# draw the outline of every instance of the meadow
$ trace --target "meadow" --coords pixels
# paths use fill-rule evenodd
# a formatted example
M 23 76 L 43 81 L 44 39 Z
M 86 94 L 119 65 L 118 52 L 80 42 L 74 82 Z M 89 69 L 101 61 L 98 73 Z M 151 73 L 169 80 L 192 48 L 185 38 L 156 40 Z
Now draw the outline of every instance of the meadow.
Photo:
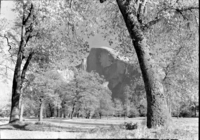
M 7 119 L 1 119 L 0 130 L 1 138 L 5 139 L 20 138 L 26 139 L 29 138 L 75 138 L 79 139 L 84 138 L 102 138 L 106 139 L 106 138 L 110 139 L 111 138 L 116 139 L 120 138 L 125 139 L 168 139 L 193 140 L 197 140 L 199 136 L 198 122 L 198 118 L 173 118 L 173 122 L 170 127 L 165 127 L 153 129 L 148 129 L 146 126 L 146 119 L 142 117 L 136 118 L 113 118 L 91 119 L 82 119 L 76 118 L 72 119 L 60 119 L 54 118 L 50 119 L 46 119 L 42 122 L 38 122 L 37 119 L 26 119 L 21 123 L 9 125 Z M 124 126 L 124 122 L 135 124 L 136 123 L 138 124 L 138 128 L 133 130 L 126 130 Z

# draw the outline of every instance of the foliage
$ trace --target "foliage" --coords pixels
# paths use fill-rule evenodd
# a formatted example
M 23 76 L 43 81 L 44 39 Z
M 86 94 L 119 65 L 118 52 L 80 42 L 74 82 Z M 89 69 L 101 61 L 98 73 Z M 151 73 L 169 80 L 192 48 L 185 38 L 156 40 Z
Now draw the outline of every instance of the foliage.
M 163 78 L 163 82 L 165 86 L 165 90 L 167 99 L 172 112 L 178 112 L 175 110 L 180 110 L 183 103 L 187 104 L 187 102 L 194 102 L 188 105 L 194 105 L 196 101 L 194 100 L 198 99 L 198 75 L 196 75 L 198 71 L 197 67 L 198 59 L 198 46 L 199 38 L 198 31 L 199 25 L 198 21 L 199 15 L 196 5 L 199 2 L 195 0 L 191 1 L 172 1 L 174 0 L 166 1 L 165 0 L 159 1 L 152 0 L 146 2 L 145 11 L 142 16 L 142 26 L 148 25 L 149 22 L 154 24 L 147 29 L 144 29 L 144 34 L 146 37 L 148 46 L 150 46 L 151 54 L 158 65 L 158 74 Z M 136 55 L 131 44 L 132 44 L 122 16 L 119 11 L 117 4 L 114 2 L 107 1 L 101 16 L 99 16 L 103 21 L 100 26 L 102 30 L 101 34 L 103 34 L 108 41 L 116 43 L 117 45 L 116 49 L 122 54 L 130 58 L 131 63 L 136 62 Z M 135 9 L 138 1 L 134 1 L 133 5 Z M 139 101 L 136 96 L 136 102 Z
M 113 104 L 115 111 L 115 115 L 119 117 L 121 117 L 121 116 L 123 113 L 123 106 L 122 101 L 118 99 L 114 99 L 113 103 L 114 105 Z
M 10 105 L 7 105 L 3 107 L 0 109 L 0 117 L 9 117 L 10 113 Z
M 40 1 L 30 1 L 26 4 L 34 3 L 34 21 L 28 22 L 27 25 L 33 24 L 32 38 L 28 42 L 24 51 L 24 65 L 26 59 L 31 51 L 35 52 L 29 67 L 23 86 L 23 98 L 25 106 L 25 115 L 37 114 L 38 106 L 38 102 L 42 97 L 45 101 L 45 108 L 48 109 L 49 104 L 54 108 L 60 108 L 69 113 L 74 109 L 74 113 L 87 117 L 105 115 L 111 115 L 114 109 L 116 116 L 126 115 L 130 117 L 141 116 L 145 116 L 147 107 L 145 99 L 146 97 L 142 80 L 141 82 L 142 77 L 139 77 L 136 82 L 128 86 L 123 92 L 127 97 L 124 103 L 116 99 L 112 101 L 109 89 L 100 86 L 106 81 L 95 73 L 89 73 L 82 71 L 73 71 L 76 73 L 74 79 L 68 83 L 59 74 L 56 70 L 64 70 L 69 68 L 69 66 L 76 66 L 81 60 L 87 56 L 90 46 L 88 45 L 87 38 L 100 33 L 112 45 L 116 46 L 114 49 L 129 58 L 129 62 L 134 64 L 135 67 L 139 67 L 134 49 L 131 44 L 131 41 L 122 16 L 115 1 L 109 1 L 104 5 L 100 5 L 98 1 L 79 0 L 67 1 L 61 0 L 57 1 L 53 0 L 42 0 Z M 198 106 L 198 85 L 199 81 L 198 68 L 198 45 L 199 38 L 198 31 L 199 25 L 198 21 L 199 13 L 194 10 L 177 11 L 174 9 L 195 5 L 197 1 L 182 1 L 150 0 L 147 3 L 143 17 L 144 24 L 149 22 L 157 16 L 163 19 L 144 32 L 147 39 L 147 43 L 151 48 L 153 57 L 160 67 L 159 72 L 162 78 L 168 100 L 168 105 L 171 109 L 172 115 L 177 116 L 187 116 L 192 110 L 193 106 Z M 6 44 L 10 46 L 8 59 L 15 62 L 21 33 L 22 5 L 21 1 L 16 1 L 15 11 L 19 13 L 14 28 L 1 32 L 0 49 L 0 53 L 3 54 L 4 47 L 3 40 L 7 41 L 4 35 L 9 39 Z M 4 30 L 8 21 L 0 19 L 2 21 L 0 25 L 0 31 Z M 25 11 L 25 15 L 28 15 L 29 4 Z M 4 69 L 4 65 L 0 68 Z
M 109 110 L 109 108 L 111 101 L 111 92 L 102 85 L 106 81 L 96 73 L 93 72 L 89 73 L 85 71 L 81 70 L 79 70 L 76 74 L 73 80 L 63 86 L 62 85 L 63 89 L 61 89 L 63 92 L 65 103 L 66 103 L 68 107 L 71 107 L 72 112 L 74 107 L 76 112 L 80 115 L 86 117 L 92 117 L 97 110 L 101 112 L 102 113 L 107 113 L 105 112 Z M 109 98 L 104 98 L 107 97 Z

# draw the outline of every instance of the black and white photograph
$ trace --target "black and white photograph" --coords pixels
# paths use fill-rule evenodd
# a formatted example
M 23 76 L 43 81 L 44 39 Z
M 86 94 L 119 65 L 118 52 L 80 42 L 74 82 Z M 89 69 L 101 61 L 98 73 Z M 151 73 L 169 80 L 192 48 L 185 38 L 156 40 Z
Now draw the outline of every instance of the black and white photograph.
M 194 0 L 0 0 L 0 139 L 162 139 L 199 140 L 199 0 Z

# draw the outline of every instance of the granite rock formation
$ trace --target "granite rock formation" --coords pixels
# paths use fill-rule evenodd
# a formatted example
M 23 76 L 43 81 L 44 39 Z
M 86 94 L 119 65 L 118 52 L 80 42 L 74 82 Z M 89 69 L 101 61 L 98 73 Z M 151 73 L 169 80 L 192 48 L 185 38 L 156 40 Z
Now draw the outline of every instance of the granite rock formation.
M 126 59 L 123 58 L 118 56 L 113 49 L 106 47 L 102 47 L 98 48 L 91 48 L 89 55 L 86 59 L 82 61 L 82 65 L 79 66 L 87 70 L 88 72 L 95 71 L 101 75 L 103 75 L 105 79 L 110 83 L 108 83 L 108 87 L 112 92 L 112 98 L 117 98 L 122 100 L 123 102 L 125 98 L 124 92 L 124 89 L 126 85 L 130 85 L 131 82 L 134 82 L 134 79 L 136 79 L 140 77 L 141 75 L 139 71 L 138 73 L 138 69 L 134 68 L 134 66 L 127 62 Z

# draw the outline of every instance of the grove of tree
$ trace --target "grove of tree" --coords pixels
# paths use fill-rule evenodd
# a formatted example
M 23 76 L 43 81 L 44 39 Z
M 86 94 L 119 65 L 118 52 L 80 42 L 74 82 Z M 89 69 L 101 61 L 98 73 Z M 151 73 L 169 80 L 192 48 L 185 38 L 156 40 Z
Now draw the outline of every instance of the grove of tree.
M 87 118 L 107 116 L 126 117 L 147 116 L 147 128 L 169 125 L 171 121 L 171 116 L 186 116 L 190 110 L 195 110 L 195 115 L 198 107 L 198 84 L 199 80 L 198 69 L 199 14 L 197 5 L 198 1 L 194 0 L 189 1 L 183 0 L 95 0 L 91 1 L 85 0 L 52 0 L 30 1 L 21 0 L 15 2 L 15 6 L 14 11 L 18 13 L 17 19 L 13 28 L 4 30 L 5 23 L 1 21 L 0 28 L 0 45 L 2 46 L 4 41 L 9 48 L 10 59 L 15 65 L 12 87 L 12 97 L 10 115 L 10 123 L 23 120 L 22 116 L 37 116 L 41 122 L 46 117 L 83 117 Z M 138 78 L 124 89 L 125 103 L 117 99 L 112 99 L 112 93 L 104 84 L 106 83 L 105 79 L 97 73 L 93 72 L 89 73 L 76 67 L 88 55 L 90 47 L 87 39 L 100 33 L 111 45 L 115 44 L 115 48 L 120 54 L 129 58 L 129 63 L 135 66 L 142 76 Z M 0 50 L 5 49 L 0 46 Z M 4 64 L 0 64 L 4 69 Z M 0 54 L 4 54 L 1 50 Z

